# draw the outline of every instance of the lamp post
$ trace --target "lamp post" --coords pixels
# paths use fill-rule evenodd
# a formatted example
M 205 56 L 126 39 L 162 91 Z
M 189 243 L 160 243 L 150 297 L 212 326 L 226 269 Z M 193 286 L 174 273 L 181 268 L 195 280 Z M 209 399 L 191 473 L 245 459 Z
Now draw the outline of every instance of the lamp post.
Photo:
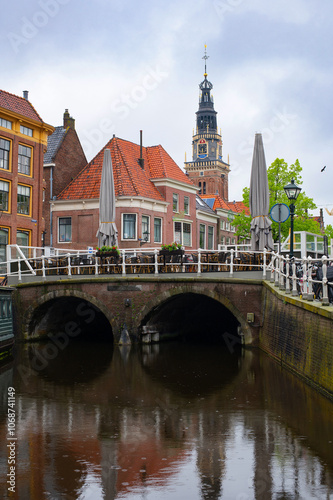
M 294 234 L 293 227 L 294 219 L 295 207 L 294 203 L 297 199 L 302 189 L 299 187 L 294 183 L 294 179 L 292 179 L 290 184 L 286 185 L 284 188 L 286 194 L 291 203 L 290 204 L 291 229 L 290 240 L 290 256 L 292 259 L 293 255 L 293 238 Z

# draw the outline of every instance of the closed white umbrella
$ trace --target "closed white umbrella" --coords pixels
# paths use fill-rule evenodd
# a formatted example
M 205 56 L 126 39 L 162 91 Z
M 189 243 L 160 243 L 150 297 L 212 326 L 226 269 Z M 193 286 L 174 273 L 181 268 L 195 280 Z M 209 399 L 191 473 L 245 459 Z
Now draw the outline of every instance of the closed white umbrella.
M 272 223 L 268 217 L 269 211 L 269 193 L 267 171 L 262 136 L 259 132 L 255 136 L 255 140 L 251 172 L 250 193 L 249 202 L 250 200 L 250 211 L 252 219 L 251 224 L 251 250 L 263 251 L 265 247 L 269 250 L 274 250 L 274 246 L 271 227 Z
M 104 154 L 100 188 L 99 211 L 99 227 L 96 235 L 98 238 L 98 246 L 100 247 L 104 245 L 109 246 L 118 245 L 117 235 L 118 235 L 115 219 L 116 212 L 115 207 L 115 194 L 113 174 L 111 154 L 109 149 L 105 149 Z

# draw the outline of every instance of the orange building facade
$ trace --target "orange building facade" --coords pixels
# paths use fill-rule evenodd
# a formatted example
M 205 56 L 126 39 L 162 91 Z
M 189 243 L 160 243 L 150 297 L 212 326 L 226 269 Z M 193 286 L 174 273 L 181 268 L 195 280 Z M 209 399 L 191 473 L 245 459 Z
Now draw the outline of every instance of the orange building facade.
M 55 129 L 43 121 L 28 99 L 28 92 L 24 91 L 24 97 L 19 97 L 4 91 L 0 90 L 0 261 L 6 261 L 6 245 L 16 243 L 22 246 L 41 246 L 43 232 L 45 228 L 45 222 L 43 218 L 43 158 L 47 145 L 47 138 Z

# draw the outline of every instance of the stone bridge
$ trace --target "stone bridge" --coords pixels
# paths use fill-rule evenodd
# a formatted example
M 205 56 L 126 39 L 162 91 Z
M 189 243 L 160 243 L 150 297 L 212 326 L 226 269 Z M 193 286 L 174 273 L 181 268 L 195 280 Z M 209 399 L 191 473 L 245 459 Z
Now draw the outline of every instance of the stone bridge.
M 257 344 L 259 328 L 262 322 L 262 280 L 253 279 L 188 277 L 173 275 L 169 277 L 157 277 L 149 276 L 130 278 L 125 277 L 74 279 L 50 282 L 24 283 L 17 286 L 14 295 L 18 336 L 23 339 L 30 339 L 39 337 L 46 333 L 61 331 L 69 332 L 84 329 L 93 323 L 97 335 L 103 329 L 108 331 L 115 343 L 122 342 L 121 337 L 125 327 L 132 342 L 140 341 L 143 327 L 157 331 L 162 335 L 174 335 L 195 325 L 204 336 L 210 324 L 222 334 L 238 332 L 245 344 Z

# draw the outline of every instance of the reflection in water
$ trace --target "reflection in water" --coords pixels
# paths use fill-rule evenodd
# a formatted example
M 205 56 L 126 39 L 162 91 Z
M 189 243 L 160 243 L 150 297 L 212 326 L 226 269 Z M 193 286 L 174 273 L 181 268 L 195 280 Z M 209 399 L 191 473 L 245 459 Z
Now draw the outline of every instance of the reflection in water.
M 13 367 L 0 371 L 1 404 L 0 413 L 0 437 L 3 444 L 7 438 L 5 394 L 9 383 L 16 388 L 16 421 L 18 442 L 17 493 L 11 498 L 36 500 L 47 499 L 108 499 L 223 499 L 329 499 L 333 493 L 333 449 L 331 432 L 333 421 L 333 404 L 259 352 L 246 350 L 231 354 L 220 346 L 191 346 L 175 342 L 128 350 L 105 344 L 94 344 L 75 342 L 38 369 L 37 362 L 46 344 L 35 344 L 20 348 Z M 6 492 L 7 450 L 3 445 L 0 452 L 1 476 L 0 490 Z

